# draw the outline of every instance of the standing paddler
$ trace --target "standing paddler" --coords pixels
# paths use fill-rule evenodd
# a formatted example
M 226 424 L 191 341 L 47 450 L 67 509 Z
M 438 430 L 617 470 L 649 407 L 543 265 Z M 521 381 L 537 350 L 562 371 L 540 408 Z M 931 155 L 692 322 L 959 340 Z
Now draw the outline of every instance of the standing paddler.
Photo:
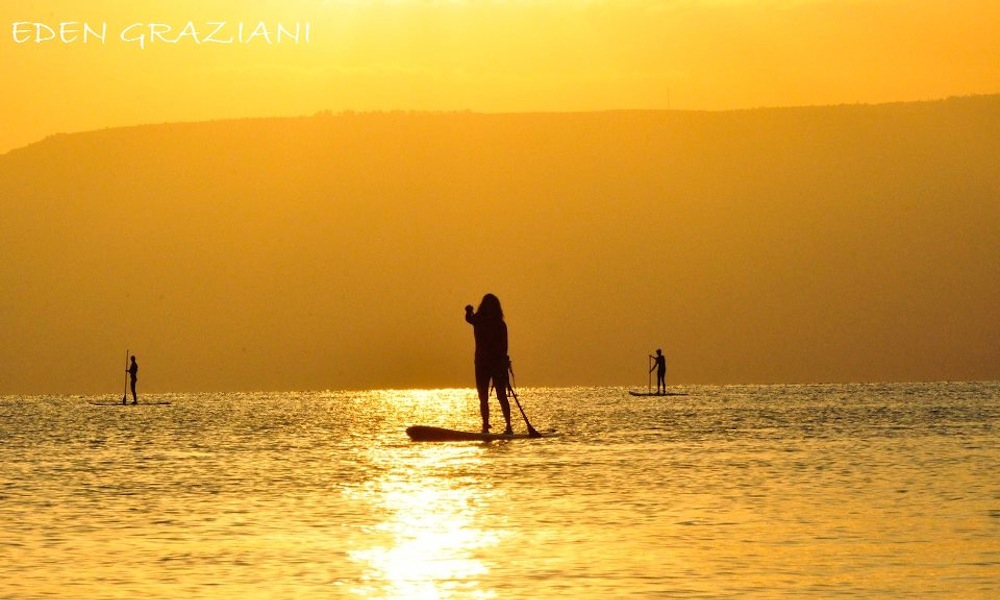
M 666 361 L 661 349 L 656 349 L 656 356 L 649 355 L 652 360 L 653 358 L 654 364 L 650 369 L 650 373 L 655 369 L 657 373 L 657 395 L 661 394 L 665 395 L 667 392 L 665 381 L 666 369 Z
M 133 405 L 137 404 L 137 397 L 136 390 L 138 366 L 137 364 L 135 355 L 130 356 L 130 364 L 126 372 L 128 373 L 131 393 L 133 399 L 132 402 Z M 123 402 L 124 404 L 124 397 Z
M 505 323 L 500 302 L 494 294 L 485 294 L 475 312 L 470 304 L 465 307 L 465 320 L 474 326 L 475 350 L 475 371 L 476 385 L 479 397 L 483 433 L 489 433 L 489 397 L 491 381 L 496 392 L 506 424 L 504 434 L 512 434 L 510 406 L 507 396 L 509 360 L 507 327 Z

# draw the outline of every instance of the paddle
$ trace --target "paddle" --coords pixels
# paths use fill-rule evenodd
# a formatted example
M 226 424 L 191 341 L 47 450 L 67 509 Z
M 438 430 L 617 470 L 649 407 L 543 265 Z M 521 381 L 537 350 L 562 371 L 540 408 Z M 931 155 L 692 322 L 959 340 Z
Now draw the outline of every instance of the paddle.
M 125 353 L 126 359 L 125 364 L 126 368 L 125 371 L 124 391 L 122 401 L 123 406 L 127 403 L 128 385 L 128 377 L 129 379 L 128 368 L 129 364 L 128 363 L 128 351 L 126 348 L 126 355 Z
M 508 389 L 513 397 L 518 408 L 524 420 L 527 427 L 529 437 L 535 438 L 544 437 L 540 433 L 535 430 L 530 423 L 519 401 L 519 399 L 512 384 L 512 379 L 514 378 L 514 374 L 511 361 L 508 364 L 508 369 L 511 376 L 507 382 Z
M 652 363 L 653 359 L 652 355 L 648 355 L 648 367 L 649 365 L 648 374 L 648 381 L 647 392 L 651 395 L 651 380 L 653 367 Z

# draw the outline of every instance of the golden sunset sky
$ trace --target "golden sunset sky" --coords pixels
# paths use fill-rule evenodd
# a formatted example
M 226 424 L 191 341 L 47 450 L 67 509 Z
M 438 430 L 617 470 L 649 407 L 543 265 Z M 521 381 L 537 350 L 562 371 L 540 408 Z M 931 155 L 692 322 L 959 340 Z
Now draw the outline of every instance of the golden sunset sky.
M 502 112 L 626 109 L 718 109 L 921 100 L 1000 91 L 1000 3 L 990 0 L 550 0 L 162 0 L 139 2 L 118 0 L 13 0 L 0 4 L 0 115 L 0 153 L 54 134 L 135 124 L 266 116 L 309 115 L 321 110 L 463 110 Z M 310 41 L 269 43 L 260 35 L 246 43 L 220 44 L 202 40 L 223 20 L 227 25 L 212 39 L 233 39 L 240 21 L 249 29 L 263 21 L 272 34 L 278 25 L 310 24 Z M 56 31 L 69 22 L 64 38 L 38 43 L 27 25 L 16 34 L 14 23 L 40 23 Z M 171 26 L 172 31 L 142 47 L 120 36 L 130 25 L 125 37 L 135 41 L 152 24 Z M 107 27 L 104 41 L 82 38 L 83 25 Z M 195 28 L 173 45 L 161 40 L 176 38 L 190 21 Z
M 0 393 L 104 393 L 121 386 L 124 348 L 140 354 L 142 391 L 314 389 L 471 386 L 472 337 L 461 308 L 494 291 L 505 301 L 522 385 L 646 385 L 646 353 L 665 347 L 671 384 L 996 378 L 999 374 L 997 306 L 1000 302 L 1000 123 L 997 97 L 966 98 L 1000 93 L 1000 2 L 989 0 L 17 0 L 0 3 L 0 190 L 3 293 L 0 297 Z M 756 107 L 828 107 L 746 111 Z

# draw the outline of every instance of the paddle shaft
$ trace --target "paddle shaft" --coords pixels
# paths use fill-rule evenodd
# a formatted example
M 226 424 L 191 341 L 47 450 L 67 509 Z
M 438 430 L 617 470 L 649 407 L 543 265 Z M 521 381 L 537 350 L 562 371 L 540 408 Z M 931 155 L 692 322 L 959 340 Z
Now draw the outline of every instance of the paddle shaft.
M 521 415 L 524 420 L 530 437 L 542 437 L 542 435 L 533 428 L 528 419 L 520 403 L 517 395 L 513 387 L 508 382 L 508 388 L 515 401 Z
M 524 420 L 530 437 L 542 437 L 540 433 L 535 430 L 530 423 L 520 403 L 512 382 L 514 375 L 511 362 L 508 365 L 508 370 L 510 374 L 510 378 L 508 378 L 507 385 L 508 389 L 513 397 L 521 415 Z
M 128 378 L 129 380 L 128 367 L 129 367 L 128 360 L 129 354 L 128 349 L 126 349 L 125 358 L 125 366 L 124 389 L 122 403 L 125 404 L 127 400 L 128 390 Z
M 651 393 L 651 385 L 652 371 L 653 367 L 652 365 L 653 357 L 650 355 L 648 355 L 648 382 L 647 391 Z

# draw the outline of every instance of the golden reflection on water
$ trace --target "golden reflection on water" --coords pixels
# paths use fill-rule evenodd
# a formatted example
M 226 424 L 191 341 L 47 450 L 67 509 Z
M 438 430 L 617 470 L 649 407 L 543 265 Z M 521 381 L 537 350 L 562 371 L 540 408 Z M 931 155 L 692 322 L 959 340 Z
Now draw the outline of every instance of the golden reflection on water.
M 536 425 L 556 424 L 565 435 L 552 440 L 446 444 L 409 443 L 403 430 L 412 423 L 468 428 L 479 416 L 475 390 L 346 392 L 319 396 L 297 394 L 175 395 L 171 407 L 94 407 L 88 398 L 0 398 L 0 598 L 35 600 L 45 597 L 108 600 L 122 598 L 455 598 L 556 599 L 749 597 L 956 598 L 998 598 L 997 430 L 1000 390 L 997 384 L 917 384 L 704 388 L 674 399 L 633 399 L 617 388 L 541 389 L 524 394 Z
M 483 446 L 463 444 L 408 444 L 370 448 L 367 458 L 379 475 L 355 491 L 376 517 L 369 537 L 375 545 L 349 551 L 348 556 L 365 570 L 361 583 L 353 592 L 362 597 L 421 599 L 459 598 L 493 598 L 496 592 L 482 588 L 480 581 L 490 570 L 485 558 L 506 534 L 502 529 L 482 527 L 487 514 L 483 506 L 483 494 L 490 486 L 486 479 L 480 480 Z M 395 399 L 435 405 L 447 412 L 454 399 L 410 390 L 406 396 L 421 396 Z

